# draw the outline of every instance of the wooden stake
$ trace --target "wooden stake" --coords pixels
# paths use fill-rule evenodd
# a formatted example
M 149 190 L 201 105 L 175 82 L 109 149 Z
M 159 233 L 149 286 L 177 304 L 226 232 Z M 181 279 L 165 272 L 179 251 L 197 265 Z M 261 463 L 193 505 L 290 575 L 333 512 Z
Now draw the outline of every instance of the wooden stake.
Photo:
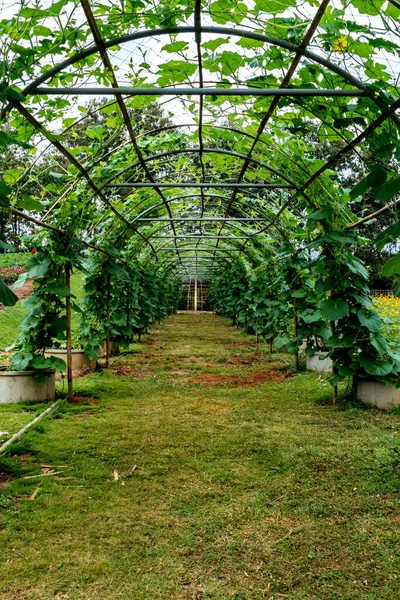
M 297 305 L 297 299 L 293 297 L 293 319 L 294 333 L 294 337 L 297 338 L 298 332 L 298 326 Z M 299 355 L 298 350 L 295 354 L 295 368 L 297 372 L 299 368 Z
M 106 337 L 106 368 L 109 368 L 110 348 L 110 301 L 111 291 L 110 287 L 111 283 L 111 278 L 110 274 L 107 274 L 106 284 L 107 288 L 107 314 Z
M 333 385 L 332 401 L 333 405 L 336 405 L 338 396 L 338 387 L 336 384 L 334 387 Z M 331 330 L 332 336 L 335 335 L 335 326 L 333 322 L 331 324 Z M 334 362 L 332 360 L 332 374 L 336 373 L 335 372 Z
M 66 297 L 66 305 L 67 331 L 67 371 L 68 393 L 68 400 L 72 401 L 73 397 L 73 390 L 72 367 L 72 350 L 71 327 L 71 300 L 70 277 L 70 266 L 68 262 L 65 268 L 66 280 L 66 285 L 68 289 L 69 293 Z

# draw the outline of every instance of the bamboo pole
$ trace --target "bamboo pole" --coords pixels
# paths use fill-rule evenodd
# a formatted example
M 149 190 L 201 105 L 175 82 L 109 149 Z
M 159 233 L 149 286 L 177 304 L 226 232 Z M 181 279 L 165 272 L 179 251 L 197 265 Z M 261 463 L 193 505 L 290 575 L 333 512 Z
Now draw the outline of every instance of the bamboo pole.
M 297 303 L 297 299 L 293 297 L 293 319 L 294 333 L 294 337 L 297 338 L 298 332 L 298 324 Z M 295 356 L 295 368 L 297 372 L 299 368 L 299 353 L 300 352 L 296 351 Z
M 66 280 L 66 284 L 69 293 L 66 297 L 66 306 L 67 330 L 67 371 L 68 393 L 68 400 L 72 401 L 73 397 L 73 390 L 72 367 L 72 350 L 71 327 L 71 299 L 70 276 L 70 266 L 68 262 L 65 268 Z
M 333 386 L 332 399 L 333 406 L 337 404 L 338 392 L 338 387 L 337 385 Z M 331 330 L 332 336 L 335 335 L 335 327 L 334 322 L 331 322 Z M 332 374 L 336 373 L 335 372 L 334 361 L 332 361 Z
M 8 440 L 0 447 L 0 456 L 2 456 L 5 452 L 12 444 L 20 439 L 29 429 L 43 418 L 48 415 L 52 414 L 56 410 L 57 410 L 60 405 L 65 399 L 60 399 L 55 402 L 37 417 L 32 421 L 25 426 Z

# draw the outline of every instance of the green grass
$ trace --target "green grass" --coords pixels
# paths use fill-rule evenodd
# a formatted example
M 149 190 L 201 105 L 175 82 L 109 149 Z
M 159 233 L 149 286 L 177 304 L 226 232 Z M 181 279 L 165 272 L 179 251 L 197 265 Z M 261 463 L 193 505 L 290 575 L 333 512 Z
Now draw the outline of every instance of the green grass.
M 12 307 L 6 307 L 2 310 L 0 310 L 0 350 L 4 350 L 13 344 L 19 334 L 19 327 L 26 313 L 21 301 L 18 301 L 16 305 Z M 71 278 L 71 291 L 76 297 L 76 303 L 81 299 L 83 294 L 82 287 L 82 283 L 83 277 L 81 273 L 74 273 Z M 78 313 L 72 312 L 72 336 L 76 338 L 78 331 L 80 316 Z
M 13 253 L 0 253 L 0 268 L 2 268 L 16 265 L 17 266 L 24 266 L 31 255 L 30 253 Z
M 207 599 L 222 600 L 353 600 L 392 599 L 400 596 L 398 537 L 400 468 L 399 441 L 400 418 L 398 413 L 383 413 L 342 403 L 336 408 L 329 404 L 331 392 L 324 378 L 310 373 L 295 374 L 281 383 L 268 383 L 255 387 L 233 387 L 226 383 L 207 387 L 193 381 L 194 376 L 248 375 L 255 371 L 292 369 L 291 358 L 284 354 L 268 356 L 266 345 L 256 346 L 253 339 L 228 326 L 227 322 L 212 315 L 177 315 L 167 320 L 129 354 L 115 361 L 110 372 L 97 373 L 75 381 L 77 391 L 97 397 L 98 404 L 64 405 L 58 414 L 26 437 L 3 462 L 3 469 L 16 478 L 10 487 L 0 492 L 0 599 L 171 600 Z M 63 476 L 26 479 L 22 476 L 42 473 L 39 463 L 68 466 Z M 22 409 L 0 407 L 0 423 L 5 415 Z M 40 486 L 35 501 L 26 499 Z

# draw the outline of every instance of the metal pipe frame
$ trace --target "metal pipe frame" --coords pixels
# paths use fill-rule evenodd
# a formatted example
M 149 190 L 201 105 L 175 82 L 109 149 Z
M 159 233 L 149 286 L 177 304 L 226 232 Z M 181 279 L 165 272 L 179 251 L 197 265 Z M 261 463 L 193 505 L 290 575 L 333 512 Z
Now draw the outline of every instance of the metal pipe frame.
M 368 89 L 367 85 L 357 78 L 328 59 L 308 50 L 303 47 L 281 39 L 249 31 L 244 29 L 210 26 L 201 26 L 201 33 L 218 34 L 256 40 L 283 48 L 307 58 L 326 67 L 360 90 L 366 91 L 371 99 L 383 110 L 391 112 L 387 104 L 376 98 L 373 91 Z M 22 92 L 25 95 L 31 94 L 41 84 L 58 74 L 64 69 L 102 50 L 106 50 L 114 46 L 118 46 L 131 41 L 171 34 L 188 33 L 196 33 L 196 27 L 190 26 L 171 27 L 146 30 L 124 35 L 110 40 L 102 40 L 64 60 L 47 71 L 30 83 Z M 397 115 L 391 114 L 392 117 L 400 127 L 400 121 Z M 8 113 L 12 102 L 3 110 Z
M 289 184 L 262 184 L 256 183 L 252 184 L 248 183 L 202 183 L 198 182 L 182 183 L 161 183 L 134 182 L 130 183 L 108 184 L 102 187 L 107 188 L 119 189 L 136 188 L 177 188 L 181 189 L 192 188 L 219 188 L 232 189 L 236 188 L 241 189 L 297 189 L 297 187 Z
M 367 90 L 353 89 L 329 89 L 307 88 L 203 88 L 200 87 L 196 88 L 189 87 L 181 88 L 170 87 L 160 88 L 146 88 L 124 87 L 115 88 L 99 87 L 66 87 L 62 88 L 42 87 L 38 87 L 30 92 L 30 95 L 56 96 L 61 95 L 65 96 L 69 95 L 80 96 L 90 95 L 105 96 L 109 95 L 130 97 L 136 96 L 227 96 L 274 97 L 368 97 Z
M 143 162 L 147 163 L 147 162 L 155 160 L 159 161 L 162 158 L 173 156 L 179 154 L 200 153 L 200 147 L 198 148 L 191 148 L 170 150 L 159 153 L 153 154 L 143 158 Z M 248 160 L 253 164 L 261 167 L 280 177 L 285 181 L 297 189 L 300 187 L 290 178 L 286 174 L 257 159 L 251 158 Z M 236 157 L 242 159 L 247 159 L 246 155 L 244 154 L 229 150 L 217 148 L 210 148 L 203 148 L 203 153 L 212 153 Z M 118 177 L 137 167 L 142 165 L 142 161 L 137 161 L 126 167 L 120 170 L 102 184 L 100 188 L 101 190 Z
M 304 193 L 304 190 L 314 181 L 318 178 L 320 174 L 335 163 L 345 153 L 354 147 L 369 135 L 369 133 L 387 118 L 391 118 L 399 128 L 400 120 L 398 116 L 395 112 L 400 104 L 396 102 L 390 105 L 377 96 L 369 89 L 367 85 L 333 63 L 329 60 L 305 49 L 309 42 L 309 31 L 300 45 L 295 45 L 285 41 L 247 31 L 222 27 L 202 27 L 197 15 L 198 11 L 195 7 L 195 27 L 183 27 L 162 29 L 125 35 L 106 42 L 101 37 L 96 40 L 96 34 L 94 37 L 96 43 L 92 46 L 63 61 L 42 75 L 25 88 L 25 93 L 29 94 L 39 86 L 41 82 L 45 82 L 63 69 L 78 62 L 82 59 L 95 53 L 99 52 L 105 62 L 104 57 L 107 49 L 115 45 L 136 39 L 141 39 L 158 35 L 164 35 L 168 33 L 195 32 L 197 42 L 202 32 L 217 33 L 254 39 L 288 49 L 296 54 L 294 62 L 298 64 L 299 57 L 305 57 L 326 67 L 341 77 L 350 84 L 355 86 L 358 90 L 348 90 L 353 92 L 363 92 L 363 95 L 367 96 L 382 110 L 382 115 L 359 136 L 333 157 L 318 171 L 312 175 L 306 183 L 301 186 L 296 192 L 278 211 L 271 224 L 271 219 L 267 226 L 256 235 L 261 234 L 271 227 L 289 204 L 300 193 Z M 91 182 L 87 171 L 72 158 L 67 156 L 72 164 L 77 163 L 80 171 L 94 191 L 96 195 L 103 199 L 101 195 L 101 190 Z M 201 222 L 205 220 L 215 221 L 215 218 L 205 219 L 172 218 L 172 214 L 170 219 L 157 219 L 153 221 L 163 221 L 171 224 L 172 228 L 175 221 L 195 220 Z M 317 14 L 322 14 L 329 0 L 323 0 Z M 23 114 L 22 106 L 18 102 L 14 102 L 5 109 L 6 110 L 13 105 Z M 107 200 L 106 203 L 121 221 L 124 222 L 124 220 Z M 123 88 L 116 89 L 116 86 L 112 92 L 117 98 L 121 98 L 120 92 Z M 60 150 L 66 155 L 65 149 L 58 143 L 51 142 Z M 247 242 L 251 240 L 254 234 L 247 236 L 243 249 Z M 258 133 L 254 140 L 253 148 L 260 138 Z M 291 95 L 289 94 L 276 94 L 274 102 L 283 95 Z M 250 158 L 248 155 L 244 167 L 245 171 Z M 220 219 L 225 223 L 229 222 L 226 214 L 224 219 Z M 232 221 L 245 221 L 251 219 L 232 219 Z M 234 194 L 237 194 L 238 184 L 234 188 Z M 87 15 L 86 15 L 91 26 L 93 31 L 93 25 Z M 81 0 L 83 6 L 88 3 L 84 0 Z M 206 88 L 198 88 L 202 98 L 201 90 Z M 174 95 L 176 95 L 176 87 L 170 90 L 174 90 Z M 160 88 L 161 94 L 165 94 L 162 88 Z M 30 123 L 35 118 L 31 115 Z M 219 94 L 221 95 L 221 90 L 217 88 Z M 292 89 L 286 88 L 288 91 L 292 91 Z M 252 89 L 252 95 L 254 95 L 254 89 Z M 135 233 L 141 234 L 135 229 Z M 342 92 L 347 90 L 336 90 Z M 27 110 L 24 115 L 27 117 Z M 172 247 L 171 251 L 176 251 Z M 234 90 L 225 90 L 231 92 Z M 1 115 L 4 116 L 4 110 Z M 259 221 L 262 219 L 254 219 Z M 129 224 L 125 223 L 129 228 Z M 174 231 L 174 239 L 176 244 Z M 285 88 L 278 88 L 281 90 Z M 325 90 L 318 90 L 322 92 Z M 41 126 L 40 129 L 43 133 Z

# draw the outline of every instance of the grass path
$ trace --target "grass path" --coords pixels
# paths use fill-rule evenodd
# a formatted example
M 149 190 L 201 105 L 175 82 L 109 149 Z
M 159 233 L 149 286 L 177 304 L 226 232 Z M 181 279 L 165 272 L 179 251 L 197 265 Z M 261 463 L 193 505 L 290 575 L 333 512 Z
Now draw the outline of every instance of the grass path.
M 2 460 L 0 483 L 0 600 L 207 600 L 283 600 L 379 600 L 400 597 L 399 565 L 400 477 L 399 415 L 346 406 L 335 408 L 327 404 L 331 391 L 316 375 L 303 373 L 287 377 L 292 362 L 287 355 L 268 355 L 265 349 L 215 315 L 179 315 L 169 318 L 128 355 L 115 361 L 109 372 L 97 373 L 78 380 L 75 388 L 87 401 L 67 406 L 35 432 L 28 434 L 10 457 Z M 60 475 L 22 479 L 49 469 L 43 465 L 53 465 Z M 3 415 L 25 411 L 24 407 L 0 409 L 0 428 Z M 28 499 L 40 487 L 34 500 Z

